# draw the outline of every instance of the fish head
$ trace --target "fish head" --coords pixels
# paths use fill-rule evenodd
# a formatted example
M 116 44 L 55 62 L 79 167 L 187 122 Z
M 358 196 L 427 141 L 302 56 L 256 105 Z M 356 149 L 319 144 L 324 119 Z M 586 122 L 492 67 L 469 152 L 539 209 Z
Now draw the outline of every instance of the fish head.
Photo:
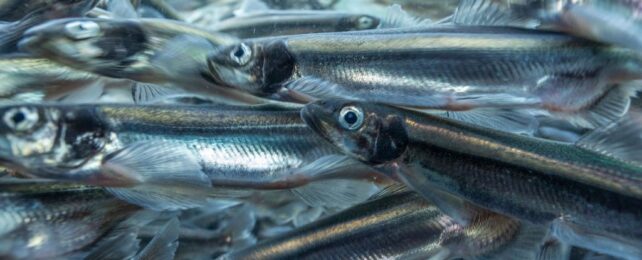
M 95 113 L 87 109 L 73 108 L 66 108 L 54 106 L 30 105 L 17 104 L 0 107 L 0 164 L 26 174 L 46 174 L 39 171 L 60 172 L 80 167 L 105 146 L 107 138 L 102 126 L 96 119 Z
M 402 115 L 387 107 L 353 101 L 341 100 L 321 100 L 306 105 L 301 112 L 302 119 L 316 132 L 346 153 L 362 161 L 372 164 L 380 164 L 392 161 L 398 158 L 405 152 L 408 142 L 408 137 Z
M 107 76 L 120 77 L 119 72 L 133 63 L 137 62 L 138 55 L 146 50 L 147 38 L 143 29 L 136 22 L 124 20 L 116 21 L 108 19 L 78 18 L 71 18 L 52 21 L 32 28 L 25 32 L 23 38 L 19 44 L 19 48 L 77 69 L 94 72 Z
M 341 19 L 337 25 L 337 31 L 344 31 L 363 30 L 376 29 L 380 23 L 380 19 L 373 16 L 367 15 L 351 15 L 342 19 Z
M 281 88 L 280 83 L 282 83 L 292 76 L 294 66 L 294 62 L 292 57 L 287 50 L 285 42 L 280 40 L 265 42 L 242 42 L 223 47 L 208 56 L 208 64 L 210 75 L 215 82 L 224 86 L 235 88 L 260 96 L 268 96 L 277 92 Z

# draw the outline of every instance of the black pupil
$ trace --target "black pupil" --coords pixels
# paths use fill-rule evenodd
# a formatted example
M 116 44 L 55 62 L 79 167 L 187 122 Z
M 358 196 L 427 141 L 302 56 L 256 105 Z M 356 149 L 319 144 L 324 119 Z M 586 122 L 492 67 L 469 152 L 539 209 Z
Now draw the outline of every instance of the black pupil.
M 356 113 L 352 112 L 347 112 L 344 116 L 344 118 L 345 122 L 351 125 L 357 122 L 357 118 L 358 120 Z
M 237 48 L 233 55 L 238 58 L 241 58 L 244 54 L 244 53 L 243 49 L 239 47 L 240 48 Z
M 13 120 L 14 124 L 16 124 L 16 125 L 20 123 L 24 120 L 25 120 L 25 115 L 23 113 L 19 112 L 19 113 L 14 114 L 11 119 Z

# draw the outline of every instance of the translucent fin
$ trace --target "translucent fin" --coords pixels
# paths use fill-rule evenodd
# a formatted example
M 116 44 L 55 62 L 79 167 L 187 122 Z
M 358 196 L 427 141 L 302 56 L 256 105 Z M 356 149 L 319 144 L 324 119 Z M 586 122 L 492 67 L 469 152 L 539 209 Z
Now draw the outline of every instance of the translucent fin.
M 521 223 L 520 228 L 513 240 L 502 247 L 490 253 L 474 258 L 475 259 L 489 259 L 525 260 L 530 259 L 536 260 L 540 255 L 541 249 L 547 235 L 547 231 L 544 227 L 532 225 L 532 224 Z M 566 258 L 551 258 L 554 259 L 568 259 Z
M 622 85 L 614 88 L 608 92 L 592 106 L 584 111 L 567 115 L 561 114 L 562 117 L 566 117 L 572 124 L 583 127 L 590 128 L 594 128 L 608 125 L 616 121 L 626 114 L 629 109 L 631 102 L 631 98 L 635 96 L 639 88 L 636 84 L 635 86 L 629 85 Z
M 536 259 L 541 260 L 549 260 L 566 259 L 570 259 L 571 247 L 570 245 L 560 242 L 557 240 L 549 240 L 544 243 L 540 250 Z
M 337 84 L 324 80 L 311 77 L 304 77 L 295 80 L 291 82 L 284 84 L 286 89 L 299 97 L 298 99 L 312 101 L 318 99 L 328 99 L 340 97 L 345 98 L 349 98 L 342 95 L 343 94 L 349 95 L 345 92 L 342 87 Z
M 255 13 L 269 11 L 270 9 L 264 2 L 257 0 L 244 0 L 241 4 L 238 9 L 233 12 L 235 16 L 239 17 L 242 16 L 246 16 L 250 14 Z
M 405 28 L 410 27 L 429 26 L 433 24 L 432 20 L 427 19 L 423 19 L 412 16 L 403 10 L 399 4 L 394 4 L 387 8 L 385 15 L 380 24 L 378 28 L 380 29 L 387 28 Z
M 157 101 L 162 99 L 182 92 L 174 88 L 156 84 L 136 82 L 132 87 L 132 96 L 135 103 L 140 104 L 157 102 Z
M 137 227 L 129 227 L 128 229 L 120 230 L 114 234 L 110 234 L 97 244 L 95 248 L 91 250 L 91 252 L 83 258 L 86 259 L 109 260 L 120 259 L 130 259 L 135 255 L 139 248 L 140 241 L 137 237 Z
M 187 78 L 200 76 L 201 68 L 208 68 L 205 62 L 206 56 L 205 58 L 206 53 L 216 50 L 216 48 L 207 39 L 191 35 L 180 35 L 167 41 L 161 50 L 153 58 L 151 62 L 165 73 L 177 77 L 187 77 Z
M 387 171 L 395 175 L 403 181 L 408 186 L 413 190 L 417 192 L 425 198 L 434 203 L 442 212 L 450 217 L 463 226 L 467 226 L 479 213 L 477 207 L 470 205 L 467 201 L 443 191 L 428 181 L 419 171 L 403 166 L 396 166 L 392 169 L 388 169 Z
M 374 169 L 367 165 L 351 157 L 343 155 L 326 155 L 300 168 L 291 169 L 289 175 L 294 177 L 296 179 L 300 179 L 304 178 L 310 181 L 315 181 L 336 178 L 353 178 L 357 179 L 366 176 L 370 176 L 370 174 L 376 174 Z
M 584 248 L 588 248 L 593 251 L 619 257 L 627 259 L 642 259 L 642 245 L 634 239 L 621 237 L 609 234 L 598 229 L 587 230 L 579 227 L 562 219 L 556 219 L 551 226 L 551 235 L 560 240 L 561 242 Z
M 459 25 L 472 25 L 495 26 L 516 26 L 529 28 L 533 28 L 539 25 L 538 21 L 530 19 L 528 14 L 518 12 L 515 10 L 511 10 L 507 4 L 500 1 L 492 0 L 461 0 L 453 16 L 453 23 Z
M 343 209 L 368 200 L 372 195 L 376 193 L 379 189 L 376 185 L 368 181 L 362 180 L 344 180 L 338 179 L 336 180 L 331 180 L 317 181 L 298 188 L 292 189 L 292 192 L 298 196 L 309 205 L 313 207 L 322 207 Z
M 145 247 L 134 259 L 139 260 L 170 260 L 174 259 L 174 256 L 179 243 L 178 239 L 179 235 L 179 231 L 180 223 L 177 218 L 172 218 L 154 237 Z
M 324 213 L 324 209 L 321 207 L 312 207 L 307 210 L 301 212 L 295 216 L 293 220 L 293 224 L 295 227 L 299 227 L 313 222 L 319 218 L 320 218 L 323 213 Z
M 626 161 L 636 163 L 642 166 L 642 113 L 637 110 L 631 110 L 628 114 L 616 122 L 608 126 L 596 129 L 581 138 L 577 143 L 578 146 Z
M 119 18 L 131 19 L 138 18 L 138 15 L 133 5 L 132 5 L 130 0 L 109 0 L 107 4 L 107 9 L 114 17 Z
M 535 116 L 530 113 L 526 110 L 494 109 L 476 109 L 468 111 L 458 112 L 449 111 L 444 113 L 445 117 L 465 122 L 484 127 L 515 133 L 531 135 L 537 130 L 539 124 Z
M 61 102 L 78 104 L 76 103 L 89 103 L 98 101 L 104 92 L 104 88 L 105 84 L 102 80 L 98 80 L 84 87 L 70 93 L 58 100 Z
M 140 142 L 131 145 L 106 157 L 101 166 L 101 174 L 100 179 L 104 183 L 98 183 L 107 186 L 113 185 L 130 186 L 126 188 L 107 188 L 110 192 L 119 198 L 134 204 L 154 210 L 171 210 L 198 207 L 206 203 L 211 185 L 209 178 L 201 171 L 201 167 L 194 155 L 185 146 L 178 146 L 163 142 Z
M 373 200 L 401 193 L 410 192 L 409 188 L 405 185 L 400 183 L 395 183 L 390 185 L 383 187 L 385 188 L 380 189 L 380 191 L 375 194 L 371 196 L 370 200 Z

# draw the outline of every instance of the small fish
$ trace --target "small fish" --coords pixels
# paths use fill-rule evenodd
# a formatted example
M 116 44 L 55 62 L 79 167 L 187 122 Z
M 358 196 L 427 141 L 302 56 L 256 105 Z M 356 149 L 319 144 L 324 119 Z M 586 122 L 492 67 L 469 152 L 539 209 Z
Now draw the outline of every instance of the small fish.
M 262 1 L 271 8 L 276 9 L 281 9 L 286 10 L 284 9 L 315 10 L 325 10 L 332 9 L 336 5 L 339 0 L 264 0 Z
M 141 209 L 117 199 L 101 188 L 69 183 L 58 183 L 49 181 L 1 178 L 0 183 L 0 237 L 0 257 L 13 259 L 58 258 L 85 248 L 99 240 L 115 226 Z
M 80 182 L 110 187 L 110 191 L 118 196 L 151 209 L 175 209 L 197 207 L 213 196 L 238 197 L 256 190 L 290 189 L 308 202 L 341 208 L 366 199 L 378 188 L 370 182 L 360 180 L 378 174 L 358 161 L 346 157 L 311 131 L 300 118 L 298 108 L 284 108 L 273 106 L 197 106 L 177 105 L 139 106 L 114 104 L 96 105 L 39 105 L 17 104 L 0 108 L 0 114 L 3 119 L 0 123 L 0 160 L 8 167 L 29 176 Z M 335 179 L 338 177 L 355 178 L 351 180 Z M 334 186 L 332 190 L 326 190 L 327 185 Z M 165 196 L 173 196 L 168 203 Z
M 53 19 L 72 16 L 82 15 L 97 4 L 98 0 L 60 0 L 56 1 L 44 0 L 2 0 L 0 3 L 0 21 L 5 21 L 14 22 L 23 19 L 27 16 L 38 12 L 47 14 L 48 19 Z
M 585 0 L 579 1 L 557 0 L 462 0 L 452 20 L 455 24 L 468 25 L 506 25 L 560 31 L 601 42 L 629 48 L 638 51 L 642 51 L 642 1 L 636 0 Z
M 183 91 L 196 91 L 197 93 L 221 96 L 247 103 L 263 103 L 264 101 L 246 94 L 210 83 L 202 74 L 207 73 L 206 55 L 218 46 L 235 42 L 235 38 L 221 34 L 211 33 L 181 22 L 159 19 L 104 19 L 78 18 L 57 20 L 35 27 L 26 32 L 20 44 L 21 49 L 79 70 L 86 71 L 108 77 L 128 79 L 146 83 L 137 85 L 136 91 L 153 97 L 144 97 L 144 101 L 156 98 L 171 89 Z
M 369 15 L 361 14 L 356 14 L 333 11 L 300 11 L 292 10 L 282 11 L 270 9 L 260 1 L 257 0 L 253 1 L 245 1 L 242 9 L 235 11 L 235 16 L 221 21 L 208 28 L 212 30 L 229 34 L 241 38 L 253 38 L 288 35 L 325 32 L 332 32 L 351 31 L 375 29 L 379 26 L 380 22 L 378 18 Z
M 434 259 L 448 259 L 462 257 L 473 257 L 483 255 L 492 255 L 497 259 L 512 257 L 519 259 L 533 259 L 543 239 L 545 232 L 536 228 L 528 228 L 518 222 L 502 216 L 491 214 L 480 220 L 478 224 L 468 229 L 464 228 L 418 195 L 410 192 L 402 192 L 367 202 L 299 228 L 285 234 L 250 247 L 226 254 L 218 259 L 323 259 L 329 258 L 348 259 Z M 516 244 L 520 244 L 523 254 L 516 255 Z
M 82 16 L 95 6 L 98 0 L 68 0 L 66 1 L 52 1 L 48 4 L 49 6 L 41 8 L 27 14 L 22 18 L 16 21 L 2 24 L 0 24 L 0 53 L 10 53 L 18 51 L 17 44 L 25 31 L 34 26 L 50 20 L 68 17 Z
M 376 29 L 379 24 L 379 19 L 373 16 L 356 14 L 326 11 L 274 11 L 270 12 L 251 13 L 246 15 L 233 17 L 219 22 L 211 27 L 212 30 L 229 34 L 241 38 L 253 38 L 313 33 L 350 31 Z
M 613 84 L 642 78 L 642 54 L 626 49 L 603 45 L 558 33 L 500 27 L 476 27 L 435 26 L 425 28 L 395 29 L 359 32 L 312 34 L 275 39 L 247 41 L 220 49 L 208 57 L 213 81 L 261 96 L 283 96 L 305 102 L 316 99 L 337 98 L 376 102 L 421 109 L 443 109 L 457 112 L 483 108 L 489 109 L 516 108 L 552 114 L 569 120 L 576 125 L 592 128 L 608 124 L 622 116 L 628 109 L 631 97 L 640 86 L 631 83 L 617 88 Z
M 438 117 L 382 105 L 339 100 L 310 103 L 302 111 L 302 117 L 314 130 L 348 154 L 372 165 L 379 170 L 398 177 L 415 190 L 430 199 L 450 216 L 465 224 L 470 217 L 459 201 L 464 200 L 499 213 L 536 224 L 551 225 L 554 235 L 563 242 L 626 258 L 639 258 L 642 254 L 642 208 L 636 206 L 642 204 L 642 167 L 639 150 L 642 138 L 639 134 L 642 120 L 625 119 L 619 131 L 609 128 L 587 135 L 577 144 L 546 141 L 479 127 Z M 611 243 L 620 244 L 616 250 Z

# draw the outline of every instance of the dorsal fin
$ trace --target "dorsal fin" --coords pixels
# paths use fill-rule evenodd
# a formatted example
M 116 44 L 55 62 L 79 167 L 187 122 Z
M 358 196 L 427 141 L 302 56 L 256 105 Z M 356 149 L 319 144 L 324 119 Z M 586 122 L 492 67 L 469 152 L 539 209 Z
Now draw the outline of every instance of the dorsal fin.
M 427 19 L 423 19 L 416 17 L 412 16 L 403 10 L 399 4 L 394 4 L 387 8 L 385 15 L 380 24 L 378 28 L 380 29 L 385 28 L 402 28 L 424 26 L 428 26 L 433 24 L 432 20 Z
M 510 4 L 512 3 L 502 3 L 501 1 L 491 0 L 461 0 L 452 18 L 453 23 L 459 25 L 472 25 L 495 26 L 513 26 L 529 28 L 537 27 L 540 24 L 525 12 L 518 12 L 521 10 L 527 10 L 527 7 L 517 10 L 511 9 Z
M 631 109 L 623 118 L 607 126 L 595 130 L 582 137 L 577 143 L 578 146 L 587 149 L 598 152 L 602 154 L 620 159 L 626 161 L 642 165 L 642 112 L 638 109 Z

